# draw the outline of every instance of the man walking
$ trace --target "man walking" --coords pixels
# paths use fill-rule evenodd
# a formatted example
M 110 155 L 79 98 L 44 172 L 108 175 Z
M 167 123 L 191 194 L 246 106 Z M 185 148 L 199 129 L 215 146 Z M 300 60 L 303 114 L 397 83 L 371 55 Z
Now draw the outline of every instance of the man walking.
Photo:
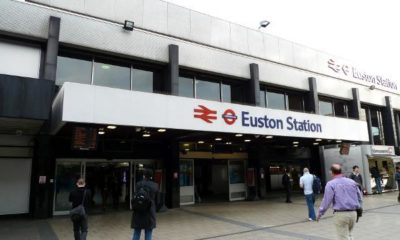
M 290 170 L 286 168 L 285 173 L 282 177 L 282 183 L 285 189 L 286 193 L 286 203 L 292 203 L 291 199 L 292 183 L 293 181 L 289 174 Z
M 334 221 L 337 233 L 338 239 L 345 240 L 352 240 L 352 231 L 357 219 L 357 209 L 361 209 L 362 196 L 357 183 L 350 179 L 343 176 L 341 171 L 341 167 L 338 163 L 331 166 L 331 172 L 333 179 L 326 184 L 324 196 L 318 213 L 317 219 L 318 221 L 321 217 L 333 203 L 334 217 Z
M 300 179 L 300 187 L 304 189 L 304 193 L 306 200 L 306 201 L 308 208 L 308 220 L 311 221 L 315 221 L 316 219 L 314 207 L 315 199 L 312 186 L 313 186 L 314 176 L 309 173 L 309 169 L 304 167 L 303 171 L 303 175 Z
M 133 212 L 131 224 L 131 228 L 134 228 L 133 240 L 140 240 L 141 232 L 142 228 L 145 232 L 145 240 L 152 240 L 152 232 L 156 225 L 156 211 L 155 198 L 158 191 L 158 184 L 152 181 L 153 171 L 149 169 L 145 169 L 143 174 L 143 180 L 137 183 L 136 188 L 135 196 L 132 203 L 133 207 Z M 137 200 L 134 199 L 137 198 Z
M 353 165 L 353 172 L 351 173 L 349 178 L 353 180 L 357 183 L 359 187 L 361 192 L 363 192 L 363 183 L 362 176 L 359 172 L 359 168 L 356 164 L 354 167 Z
M 398 166 L 396 166 L 396 170 L 395 179 L 397 181 L 398 191 L 399 189 L 398 201 L 400 204 L 400 167 Z
M 376 186 L 376 192 L 377 194 L 381 194 L 382 192 L 382 185 L 381 187 L 382 182 L 381 182 L 382 180 L 381 175 L 378 168 L 376 167 L 372 167 L 370 170 L 372 176 L 375 180 Z
M 89 205 L 91 201 L 91 193 L 89 189 L 86 189 L 86 184 L 84 178 L 79 178 L 76 184 L 77 188 L 69 194 L 69 202 L 72 202 L 72 208 L 75 208 L 82 204 L 85 210 L 85 215 L 81 217 L 77 218 L 72 218 L 73 223 L 74 239 L 77 240 L 86 240 L 88 229 L 88 221 L 87 210 Z

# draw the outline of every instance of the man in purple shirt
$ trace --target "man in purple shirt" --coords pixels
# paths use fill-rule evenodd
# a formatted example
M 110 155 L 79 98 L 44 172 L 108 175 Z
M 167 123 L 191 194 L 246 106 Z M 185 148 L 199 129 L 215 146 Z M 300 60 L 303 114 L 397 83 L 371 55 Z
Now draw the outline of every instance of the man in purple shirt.
M 356 221 L 357 215 L 356 209 L 361 208 L 362 196 L 357 183 L 350 179 L 343 176 L 341 172 L 341 166 L 338 164 L 333 164 L 331 167 L 331 172 L 333 179 L 329 181 L 326 185 L 323 199 L 320 206 L 317 218 L 317 222 L 326 211 L 327 211 L 331 204 L 334 211 L 334 220 L 335 226 L 337 231 L 338 239 L 353 239 L 351 234 Z

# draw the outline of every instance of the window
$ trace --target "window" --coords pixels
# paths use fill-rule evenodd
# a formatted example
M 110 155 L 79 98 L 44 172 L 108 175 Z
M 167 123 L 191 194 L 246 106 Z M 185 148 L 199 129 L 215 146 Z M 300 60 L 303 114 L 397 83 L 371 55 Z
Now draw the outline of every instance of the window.
M 209 100 L 220 101 L 220 84 L 216 82 L 207 81 L 203 80 L 196 79 L 196 98 L 204 99 Z
M 260 106 L 262 107 L 266 107 L 266 91 L 262 90 L 260 90 Z
M 289 94 L 287 95 L 288 103 L 288 109 L 291 111 L 299 111 L 303 112 L 304 110 L 304 100 L 303 96 L 296 94 Z
M 132 71 L 132 90 L 134 90 L 146 92 L 153 92 L 153 72 L 149 71 L 142 70 L 133 68 Z
M 269 108 L 285 110 L 286 109 L 285 98 L 285 94 L 283 93 L 267 91 L 266 96 L 267 94 L 267 107 Z
M 348 117 L 348 107 L 347 103 L 343 102 L 335 102 L 334 104 L 334 108 L 335 116 L 346 117 Z
M 231 102 L 231 86 L 227 84 L 221 84 L 221 90 L 222 102 Z
M 130 89 L 130 67 L 125 66 L 121 66 L 100 62 L 94 62 L 94 70 L 93 83 L 94 85 L 105 86 L 115 88 L 126 89 Z
M 363 106 L 362 108 L 366 115 L 366 119 L 372 135 L 370 138 L 373 142 L 373 144 L 378 145 L 383 145 L 385 144 L 384 135 L 384 131 L 382 119 L 382 113 L 380 109 L 376 107 L 370 106 Z
M 190 97 L 194 97 L 193 79 L 194 78 L 180 77 L 179 78 L 179 85 L 178 94 L 179 96 Z
M 333 109 L 332 102 L 328 101 L 324 101 L 320 100 L 319 102 L 320 114 L 323 115 L 327 116 L 331 116 L 335 115 L 333 113 Z
M 58 56 L 57 62 L 56 85 L 63 85 L 64 82 L 73 82 L 87 84 L 91 84 L 92 65 L 92 61 L 88 60 Z

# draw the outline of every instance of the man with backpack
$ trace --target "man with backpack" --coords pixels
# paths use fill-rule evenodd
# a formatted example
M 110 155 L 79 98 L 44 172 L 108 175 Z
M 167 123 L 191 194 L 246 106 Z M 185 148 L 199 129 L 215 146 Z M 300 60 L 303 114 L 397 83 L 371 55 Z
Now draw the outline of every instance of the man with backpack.
M 155 198 L 158 191 L 158 184 L 152 181 L 153 171 L 149 169 L 145 169 L 143 175 L 143 180 L 137 183 L 135 192 L 133 196 L 132 203 L 133 213 L 132 215 L 131 226 L 134 230 L 133 236 L 133 240 L 139 240 L 141 235 L 141 230 L 143 229 L 145 233 L 145 240 L 152 240 L 152 232 L 156 225 L 156 211 Z
M 308 168 L 304 168 L 303 171 L 303 175 L 300 179 L 300 187 L 304 189 L 304 193 L 306 200 L 306 201 L 308 208 L 308 220 L 311 221 L 315 221 L 316 219 L 314 207 L 315 199 L 314 193 L 313 189 L 314 175 L 311 175 Z
M 321 189 L 322 187 L 320 178 L 316 175 L 313 175 L 313 183 L 312 187 L 315 199 L 317 196 L 321 191 Z
M 69 194 L 69 202 L 72 202 L 71 219 L 73 223 L 74 239 L 77 240 L 86 240 L 88 229 L 88 222 L 87 209 L 90 204 L 91 200 L 91 191 L 85 187 L 86 185 L 84 178 L 79 178 L 76 184 L 77 188 Z

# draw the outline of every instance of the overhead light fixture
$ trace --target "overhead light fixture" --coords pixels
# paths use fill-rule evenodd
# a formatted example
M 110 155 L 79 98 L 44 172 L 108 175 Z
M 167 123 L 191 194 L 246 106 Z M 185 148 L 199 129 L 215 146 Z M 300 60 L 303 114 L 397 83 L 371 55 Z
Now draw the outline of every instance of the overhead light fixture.
M 265 28 L 270 24 L 270 22 L 266 20 L 262 20 L 264 21 L 261 21 L 258 29 Z
M 251 140 L 249 139 L 245 139 L 244 142 L 251 142 Z
M 109 129 L 116 129 L 117 127 L 113 125 L 110 125 L 106 127 Z
M 297 145 L 293 145 L 293 147 L 297 148 L 299 146 Z
M 199 144 L 204 144 L 204 141 L 198 141 Z
M 322 141 L 322 139 L 317 139 L 314 141 L 318 142 Z
M 187 143 L 183 144 L 185 147 L 188 147 L 189 145 L 190 144 Z
M 237 134 L 234 136 L 238 137 L 242 137 L 244 135 L 242 134 Z
M 294 141 L 293 144 L 295 145 L 300 143 L 298 141 Z
M 227 145 L 231 145 L 233 143 L 231 142 L 226 142 Z
M 110 66 L 105 64 L 102 64 L 101 67 L 102 69 L 106 70 L 110 69 Z
M 274 137 L 272 136 L 267 136 L 264 138 L 271 139 Z
M 123 29 L 130 31 L 133 31 L 134 27 L 134 23 L 133 21 L 125 20 L 124 24 Z
M 377 87 L 375 85 L 371 85 L 369 88 L 371 90 L 373 90 Z
M 313 145 L 319 145 L 319 143 L 318 142 L 314 142 Z
M 336 140 L 336 143 L 341 143 L 343 141 L 339 140 Z
M 158 132 L 166 132 L 166 129 L 158 129 Z
M 215 138 L 215 141 L 221 141 L 223 139 L 221 138 Z
M 150 133 L 145 133 L 141 136 L 146 137 L 150 137 L 151 136 Z
M 100 135 L 104 135 L 105 133 L 105 131 L 103 130 L 99 130 L 98 133 Z
M 187 152 L 191 150 L 188 148 L 185 149 L 186 153 Z

